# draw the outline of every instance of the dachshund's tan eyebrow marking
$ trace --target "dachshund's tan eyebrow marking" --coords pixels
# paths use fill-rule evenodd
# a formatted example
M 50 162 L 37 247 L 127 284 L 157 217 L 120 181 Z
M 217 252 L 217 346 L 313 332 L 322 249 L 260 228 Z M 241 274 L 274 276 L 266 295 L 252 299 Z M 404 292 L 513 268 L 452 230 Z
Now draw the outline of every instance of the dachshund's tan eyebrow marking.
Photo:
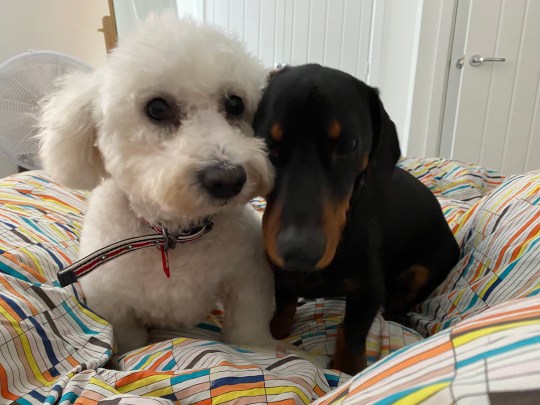
M 277 142 L 279 142 L 282 138 L 283 134 L 283 130 L 280 124 L 278 123 L 274 123 L 271 128 L 271 129 L 270 133 L 273 140 Z
M 333 120 L 330 124 L 328 129 L 328 133 L 329 137 L 333 139 L 337 139 L 341 134 L 341 125 L 339 121 L 335 120 Z

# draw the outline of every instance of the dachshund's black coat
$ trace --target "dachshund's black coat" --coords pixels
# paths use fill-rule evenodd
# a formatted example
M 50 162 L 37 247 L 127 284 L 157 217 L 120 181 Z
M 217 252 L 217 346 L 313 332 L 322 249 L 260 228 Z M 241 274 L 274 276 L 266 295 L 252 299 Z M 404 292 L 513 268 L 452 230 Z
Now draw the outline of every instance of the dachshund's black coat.
M 276 310 L 271 327 L 275 338 L 282 338 L 290 333 L 298 298 L 346 297 L 346 315 L 338 334 L 332 366 L 352 375 L 365 367 L 365 341 L 368 331 L 379 308 L 384 306 L 386 318 L 403 321 L 408 310 L 427 296 L 445 277 L 458 260 L 459 250 L 435 197 L 421 182 L 395 165 L 400 155 L 397 133 L 380 100 L 377 91 L 346 73 L 316 65 L 285 68 L 271 76 L 254 120 L 255 133 L 266 140 L 272 162 L 276 170 L 275 188 L 268 196 L 268 205 L 262 222 L 267 254 L 274 268 L 276 284 Z

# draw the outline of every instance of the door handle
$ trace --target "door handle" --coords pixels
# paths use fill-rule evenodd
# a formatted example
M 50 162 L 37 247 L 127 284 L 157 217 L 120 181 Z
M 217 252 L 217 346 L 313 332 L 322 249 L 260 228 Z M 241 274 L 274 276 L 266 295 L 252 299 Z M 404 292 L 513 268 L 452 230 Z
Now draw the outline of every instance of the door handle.
M 506 60 L 505 58 L 491 57 L 483 57 L 479 55 L 472 55 L 469 60 L 470 64 L 473 66 L 477 67 L 481 65 L 485 62 L 505 62 Z

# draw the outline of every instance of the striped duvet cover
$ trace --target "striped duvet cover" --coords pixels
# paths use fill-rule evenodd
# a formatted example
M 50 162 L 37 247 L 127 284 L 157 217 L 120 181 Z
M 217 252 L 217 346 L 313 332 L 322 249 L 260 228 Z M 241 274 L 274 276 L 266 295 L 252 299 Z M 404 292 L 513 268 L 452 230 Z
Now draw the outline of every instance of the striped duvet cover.
M 412 172 L 435 193 L 463 251 L 461 260 L 443 284 L 409 316 L 409 328 L 376 317 L 368 338 L 368 357 L 371 367 L 353 377 L 325 368 L 335 344 L 335 333 L 344 311 L 343 300 L 316 300 L 300 306 L 292 335 L 273 350 L 265 353 L 221 343 L 221 311 L 217 307 L 205 322 L 189 330 L 153 330 L 149 346 L 120 356 L 114 356 L 111 325 L 85 307 L 82 292 L 76 285 L 60 289 L 54 274 L 76 258 L 86 194 L 62 188 L 40 172 L 26 172 L 0 181 L 0 403 L 118 404 L 123 403 L 189 404 L 264 403 L 287 404 L 432 403 L 496 403 L 510 399 L 533 403 L 540 395 L 540 298 L 536 295 L 540 290 L 540 171 L 504 179 L 496 173 L 477 166 L 441 159 L 407 159 L 400 161 L 400 166 Z M 251 202 L 262 211 L 265 203 L 261 199 Z

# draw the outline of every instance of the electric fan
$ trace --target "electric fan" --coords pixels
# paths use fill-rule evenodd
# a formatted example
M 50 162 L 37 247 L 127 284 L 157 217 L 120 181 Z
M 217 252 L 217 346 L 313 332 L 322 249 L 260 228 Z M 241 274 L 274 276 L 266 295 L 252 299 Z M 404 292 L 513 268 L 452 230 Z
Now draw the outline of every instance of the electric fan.
M 38 149 L 38 141 L 35 136 L 38 129 L 36 125 L 39 112 L 39 102 L 54 89 L 57 78 L 71 72 L 80 71 L 91 71 L 90 67 L 84 63 L 74 58 L 64 54 L 52 51 L 31 51 L 14 56 L 0 65 L 0 152 L 21 168 L 31 170 L 40 168 Z

